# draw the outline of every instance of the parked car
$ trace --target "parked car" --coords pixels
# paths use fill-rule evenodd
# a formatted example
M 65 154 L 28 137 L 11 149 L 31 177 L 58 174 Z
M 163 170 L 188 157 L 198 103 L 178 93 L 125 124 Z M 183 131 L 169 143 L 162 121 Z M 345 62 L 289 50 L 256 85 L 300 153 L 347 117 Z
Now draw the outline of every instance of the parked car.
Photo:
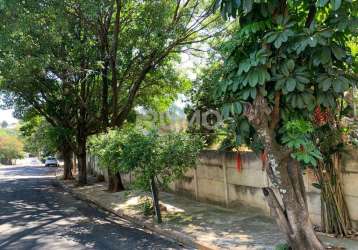
M 59 165 L 59 164 L 56 158 L 54 157 L 50 157 L 52 156 L 48 157 L 47 158 L 45 162 L 45 167 L 58 167 Z

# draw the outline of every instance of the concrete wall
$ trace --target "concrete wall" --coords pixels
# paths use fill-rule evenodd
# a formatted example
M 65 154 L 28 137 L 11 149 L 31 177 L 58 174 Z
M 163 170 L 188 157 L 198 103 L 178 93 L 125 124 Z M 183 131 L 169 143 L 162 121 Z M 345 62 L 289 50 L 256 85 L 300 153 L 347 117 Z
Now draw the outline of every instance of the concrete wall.
M 192 169 L 188 171 L 183 179 L 171 184 L 170 189 L 175 192 L 195 199 L 201 201 L 222 205 L 228 207 L 236 207 L 242 204 L 249 205 L 261 209 L 265 214 L 270 215 L 270 210 L 260 188 L 270 186 L 270 182 L 263 168 L 261 159 L 252 152 L 240 152 L 241 164 L 241 171 L 237 170 L 237 153 L 231 152 L 221 152 L 210 150 L 201 152 L 196 169 Z M 344 169 L 343 174 L 344 188 L 346 199 L 355 227 L 358 229 L 358 153 L 353 151 L 343 158 Z M 313 172 L 309 170 L 304 173 L 304 179 L 308 201 L 308 206 L 311 218 L 314 224 L 320 225 L 320 214 L 321 210 L 320 191 L 311 185 L 316 181 Z M 129 176 L 125 175 L 124 180 L 129 181 Z

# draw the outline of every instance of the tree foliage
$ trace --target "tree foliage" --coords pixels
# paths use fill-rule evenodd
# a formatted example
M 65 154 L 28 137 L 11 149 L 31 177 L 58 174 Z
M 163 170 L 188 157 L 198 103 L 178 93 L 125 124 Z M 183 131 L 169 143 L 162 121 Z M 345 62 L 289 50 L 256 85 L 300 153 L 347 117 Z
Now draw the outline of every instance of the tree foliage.
M 242 114 L 244 104 L 255 99 L 257 95 L 264 96 L 273 106 L 276 93 L 281 93 L 282 97 L 280 103 L 281 110 L 280 117 L 284 122 L 296 117 L 301 117 L 307 120 L 312 119 L 313 111 L 316 106 L 321 106 L 333 109 L 337 107 L 337 100 L 355 83 L 352 68 L 352 62 L 351 51 L 347 44 L 356 31 L 352 28 L 356 22 L 354 6 L 347 2 L 337 3 L 333 1 L 328 6 L 321 1 L 314 7 L 316 14 L 312 19 L 308 16 L 310 4 L 305 2 L 288 1 L 287 14 L 283 13 L 272 16 L 278 2 L 258 3 L 251 1 L 244 1 L 239 5 L 240 1 L 228 1 L 227 5 L 222 0 L 223 12 L 229 7 L 235 13 L 244 13 L 240 21 L 241 27 L 232 38 L 223 47 L 223 54 L 225 58 L 225 76 L 218 89 L 218 94 L 226 104 L 222 107 L 224 116 Z M 308 109 L 309 112 L 300 112 Z
M 136 176 L 135 180 L 136 186 L 146 190 L 150 189 L 149 180 L 150 176 L 155 176 L 159 182 L 165 188 L 172 180 L 182 177 L 186 170 L 195 165 L 196 157 L 203 146 L 201 137 L 190 135 L 186 133 L 172 133 L 160 135 L 154 130 L 150 130 L 150 132 L 144 132 L 140 129 L 131 127 L 126 127 L 119 131 L 113 129 L 107 133 L 97 136 L 91 138 L 90 145 L 90 152 L 98 157 L 102 167 L 109 168 L 114 172 L 119 172 L 126 173 L 133 172 Z
M 322 158 L 315 142 L 308 134 L 302 136 L 301 132 L 312 133 L 314 128 L 309 123 L 314 123 L 317 129 L 321 127 L 315 118 L 316 109 L 334 114 L 344 93 L 356 84 L 357 76 L 354 71 L 354 60 L 349 44 L 357 34 L 357 4 L 349 1 L 254 1 L 218 0 L 215 7 L 221 10 L 224 19 L 237 18 L 238 28 L 234 33 L 223 45 L 220 51 L 223 59 L 222 81 L 217 84 L 217 102 L 221 104 L 224 118 L 235 119 L 239 128 L 242 123 L 249 124 L 242 127 L 244 139 L 249 146 L 253 141 L 253 136 L 257 135 L 268 156 L 266 171 L 274 187 L 279 189 L 280 195 L 273 194 L 271 187 L 265 188 L 264 193 L 270 205 L 276 212 L 278 224 L 286 234 L 288 242 L 293 249 L 323 249 L 322 245 L 314 234 L 307 215 L 307 209 L 301 171 L 295 158 L 306 164 L 317 165 L 317 160 Z M 282 205 L 276 202 L 282 199 Z
M 24 139 L 24 144 L 26 152 L 30 153 L 34 155 L 44 157 L 55 154 L 61 151 L 61 146 L 67 143 L 65 138 L 68 138 L 68 131 L 60 127 L 54 127 L 43 118 L 39 116 L 29 117 L 21 124 L 20 131 Z
M 105 168 L 109 168 L 112 173 L 132 173 L 134 177 L 133 185 L 136 187 L 146 191 L 152 190 L 153 196 L 153 202 L 158 217 L 158 221 L 161 222 L 158 193 L 157 187 L 167 188 L 170 182 L 183 177 L 187 170 L 195 166 L 196 160 L 199 153 L 203 146 L 202 138 L 184 133 L 172 133 L 161 135 L 153 130 L 145 132 L 138 129 L 128 128 L 119 131 L 110 131 L 109 133 L 96 137 L 91 140 L 91 152 L 97 156 Z
M 20 158 L 22 158 L 24 153 L 23 150 L 23 144 L 21 140 L 15 136 L 11 135 L 1 135 L 0 138 L 0 159 L 1 163 L 7 164 L 11 164 L 12 162 L 10 161 Z
M 194 136 L 184 133 L 171 133 L 163 135 L 158 135 L 154 130 L 145 135 L 139 131 L 135 131 L 128 136 L 123 146 L 121 165 L 121 169 L 128 171 L 133 171 L 135 174 L 137 184 L 142 188 L 148 190 L 150 181 L 150 178 L 155 177 L 158 182 L 164 187 L 174 180 L 184 176 L 182 175 L 190 168 L 195 166 L 196 158 L 203 146 L 201 137 Z
M 216 22 L 217 18 L 210 16 L 211 4 L 206 1 L 120 1 L 64 1 L 52 0 L 50 1 L 4 1 L 1 7 L 1 23 L 3 30 L 0 35 L 0 53 L 2 59 L 0 63 L 1 89 L 7 94 L 5 100 L 10 104 L 16 104 L 18 111 L 26 111 L 28 107 L 33 108 L 54 126 L 68 129 L 70 136 L 75 136 L 75 142 L 72 146 L 79 158 L 80 182 L 86 183 L 85 168 L 85 158 L 86 144 L 88 136 L 101 132 L 110 127 L 122 127 L 135 106 L 157 106 L 167 100 L 173 100 L 183 85 L 182 79 L 175 70 L 178 53 L 194 44 L 210 38 L 211 34 L 203 31 Z

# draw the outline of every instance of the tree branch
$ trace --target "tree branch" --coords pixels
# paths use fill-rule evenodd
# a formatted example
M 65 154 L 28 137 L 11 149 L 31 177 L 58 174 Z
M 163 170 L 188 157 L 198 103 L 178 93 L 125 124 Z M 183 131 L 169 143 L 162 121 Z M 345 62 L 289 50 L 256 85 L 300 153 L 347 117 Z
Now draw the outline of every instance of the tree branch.
M 315 1 L 311 1 L 309 9 L 309 14 L 308 12 L 307 18 L 305 23 L 305 27 L 308 28 L 311 24 L 313 21 L 315 17 L 316 11 L 316 6 Z
M 274 130 L 278 124 L 280 119 L 280 101 L 282 93 L 279 91 L 280 92 L 276 92 L 274 102 L 275 100 L 274 109 L 273 107 L 273 112 L 271 114 L 271 120 L 270 129 Z
M 118 98 L 118 90 L 117 75 L 116 62 L 117 58 L 118 42 L 120 31 L 120 19 L 121 15 L 122 1 L 120 0 L 116 0 L 116 13 L 114 31 L 113 38 L 113 42 L 111 54 L 111 61 L 112 81 L 113 102 L 113 113 L 115 117 L 117 116 Z

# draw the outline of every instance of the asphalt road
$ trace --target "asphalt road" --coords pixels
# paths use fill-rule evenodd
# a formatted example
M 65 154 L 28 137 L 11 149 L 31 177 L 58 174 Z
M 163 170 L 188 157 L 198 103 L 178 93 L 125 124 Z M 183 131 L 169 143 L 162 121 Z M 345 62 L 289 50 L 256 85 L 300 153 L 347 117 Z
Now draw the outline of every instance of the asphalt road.
M 147 249 L 184 249 L 174 242 L 142 230 L 131 223 L 92 207 L 86 203 L 75 199 L 58 186 L 53 177 L 53 168 L 18 166 L 16 167 L 0 167 L 0 250 L 13 249 L 19 250 L 28 249 L 60 250 L 65 249 Z

